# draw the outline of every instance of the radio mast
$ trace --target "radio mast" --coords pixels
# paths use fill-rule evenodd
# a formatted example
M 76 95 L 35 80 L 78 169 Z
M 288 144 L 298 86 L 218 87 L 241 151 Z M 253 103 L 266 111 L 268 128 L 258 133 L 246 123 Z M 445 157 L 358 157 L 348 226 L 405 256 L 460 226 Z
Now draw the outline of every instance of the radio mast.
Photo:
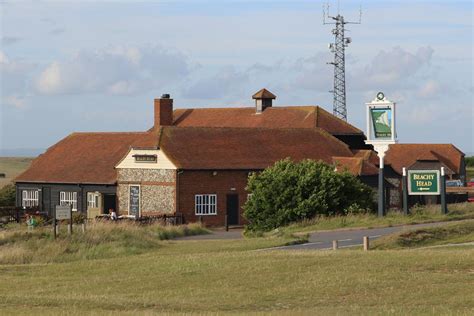
M 339 0 L 338 2 L 338 11 L 337 16 L 329 16 L 329 4 L 323 5 L 323 25 L 332 24 L 336 26 L 332 31 L 335 37 L 334 43 L 329 43 L 329 48 L 334 55 L 334 60 L 327 63 L 334 66 L 334 83 L 333 90 L 329 91 L 333 93 L 333 113 L 335 116 L 347 121 L 347 116 L 345 82 L 345 49 L 352 41 L 350 37 L 345 37 L 344 33 L 346 32 L 345 25 L 348 24 L 361 24 L 361 20 L 362 12 L 360 7 L 359 16 L 359 22 L 353 22 L 345 21 L 343 16 L 339 12 Z M 334 22 L 327 22 L 326 20 L 332 21 Z

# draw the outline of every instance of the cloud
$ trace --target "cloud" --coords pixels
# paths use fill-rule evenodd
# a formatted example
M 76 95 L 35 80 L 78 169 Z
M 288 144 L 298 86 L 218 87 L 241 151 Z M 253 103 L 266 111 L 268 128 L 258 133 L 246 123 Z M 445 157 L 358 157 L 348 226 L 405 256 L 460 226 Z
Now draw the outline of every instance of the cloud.
M 22 40 L 22 38 L 21 37 L 9 36 L 3 36 L 1 39 L 1 41 L 2 45 L 6 46 L 14 44 Z
M 427 81 L 418 89 L 417 95 L 420 97 L 427 98 L 431 98 L 437 95 L 441 90 L 441 86 L 439 82 L 431 79 Z
M 216 73 L 210 76 L 199 78 L 187 87 L 183 89 L 183 96 L 194 99 L 204 99 L 227 98 L 234 95 L 238 95 L 241 88 L 249 82 L 249 76 L 246 72 L 238 71 L 233 67 L 229 66 L 221 69 Z
M 58 35 L 65 32 L 66 29 L 61 27 L 56 28 L 52 29 L 49 33 L 53 35 Z
M 62 94 L 102 93 L 115 94 L 133 94 L 174 83 L 186 77 L 192 68 L 187 59 L 183 54 L 157 46 L 152 46 L 140 48 L 120 46 L 106 48 L 98 51 L 82 51 L 67 61 L 55 61 L 50 63 L 35 79 L 34 85 L 38 93 L 49 95 Z
M 369 64 L 352 72 L 348 72 L 352 81 L 355 83 L 353 88 L 360 89 L 366 89 L 372 87 L 399 87 L 405 85 L 407 79 L 411 79 L 421 71 L 425 67 L 429 67 L 434 51 L 431 47 L 420 47 L 415 53 L 411 53 L 399 47 L 395 47 L 389 51 L 381 50 L 372 60 Z
M 25 98 L 28 93 L 28 83 L 31 77 L 32 72 L 36 67 L 36 65 L 31 63 L 19 60 L 10 59 L 4 52 L 0 50 L 0 73 L 1 83 L 0 92 L 1 90 L 2 103 L 8 105 L 20 108 L 24 107 L 27 103 Z

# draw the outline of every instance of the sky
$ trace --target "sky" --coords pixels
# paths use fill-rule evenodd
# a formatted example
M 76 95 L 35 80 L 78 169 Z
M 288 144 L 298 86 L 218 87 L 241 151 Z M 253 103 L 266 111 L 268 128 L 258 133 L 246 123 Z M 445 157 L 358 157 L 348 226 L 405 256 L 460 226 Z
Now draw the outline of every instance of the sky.
M 10 1 L 0 0 L 0 150 L 35 148 L 45 149 L 71 133 L 79 131 L 144 131 L 153 125 L 153 100 L 165 93 L 171 94 L 176 108 L 253 106 L 252 94 L 265 86 L 278 97 L 273 106 L 296 105 L 319 105 L 332 113 L 332 94 L 333 67 L 327 63 L 333 59 L 327 44 L 333 42 L 332 25 L 322 25 L 323 1 L 284 0 L 260 1 L 195 0 L 183 1 Z M 348 121 L 365 131 L 365 103 L 373 100 L 379 90 L 397 104 L 397 135 L 400 143 L 452 143 L 465 152 L 474 153 L 473 18 L 472 1 L 367 1 L 330 1 L 329 13 L 335 15 L 338 11 L 349 21 L 359 21 L 359 6 L 362 6 L 362 24 L 347 25 L 346 35 L 353 39 L 346 51 L 346 85 Z

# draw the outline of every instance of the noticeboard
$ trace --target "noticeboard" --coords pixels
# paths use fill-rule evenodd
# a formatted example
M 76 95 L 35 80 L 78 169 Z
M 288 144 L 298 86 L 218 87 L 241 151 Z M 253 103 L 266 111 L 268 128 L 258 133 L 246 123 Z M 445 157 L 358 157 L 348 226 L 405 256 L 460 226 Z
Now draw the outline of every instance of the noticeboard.
M 440 195 L 440 170 L 408 170 L 408 193 L 411 195 Z
M 67 220 L 71 219 L 71 205 L 56 205 L 55 212 L 55 216 L 56 220 Z
M 130 185 L 129 190 L 129 215 L 132 215 L 136 217 L 139 217 L 140 205 L 140 186 L 136 185 Z

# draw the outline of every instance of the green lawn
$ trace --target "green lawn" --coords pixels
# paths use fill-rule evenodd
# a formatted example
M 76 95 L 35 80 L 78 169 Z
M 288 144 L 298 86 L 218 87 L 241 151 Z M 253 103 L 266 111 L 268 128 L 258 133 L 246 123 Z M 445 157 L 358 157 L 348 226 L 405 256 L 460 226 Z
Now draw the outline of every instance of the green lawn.
M 469 180 L 474 178 L 474 168 L 470 167 L 468 168 L 466 168 L 467 175 L 467 179 L 469 182 Z
M 0 190 L 4 186 L 9 183 L 18 175 L 24 171 L 29 167 L 31 163 L 34 158 L 24 157 L 0 157 L 0 173 L 6 173 L 6 178 L 0 178 Z
M 375 214 L 356 214 L 344 216 L 321 217 L 289 225 L 278 230 L 285 234 L 306 233 L 324 230 L 329 230 L 347 228 L 363 228 L 386 227 L 398 225 L 416 224 L 423 223 L 449 221 L 468 219 L 474 219 L 474 203 L 460 203 L 458 204 L 452 204 L 448 205 L 449 213 L 445 215 L 441 213 L 440 205 L 417 207 L 412 207 L 410 215 L 406 216 L 398 211 L 389 212 L 386 217 L 380 218 Z
M 129 315 L 162 313 L 171 314 L 223 314 L 318 315 L 349 314 L 353 315 L 418 314 L 441 315 L 471 315 L 474 309 L 474 248 L 460 249 L 385 250 L 364 252 L 359 250 L 327 251 L 306 251 L 256 250 L 288 243 L 284 237 L 212 241 L 156 241 L 156 246 L 140 254 L 131 254 L 101 259 L 76 258 L 69 262 L 0 265 L 0 310 L 5 314 L 35 315 L 40 314 L 118 314 Z
M 376 240 L 373 244 L 374 249 L 399 249 L 406 248 L 423 247 L 440 245 L 466 243 L 474 242 L 474 220 L 469 220 L 458 223 L 448 224 L 441 227 L 432 227 L 422 228 L 414 230 L 402 232 L 396 234 L 385 236 Z

